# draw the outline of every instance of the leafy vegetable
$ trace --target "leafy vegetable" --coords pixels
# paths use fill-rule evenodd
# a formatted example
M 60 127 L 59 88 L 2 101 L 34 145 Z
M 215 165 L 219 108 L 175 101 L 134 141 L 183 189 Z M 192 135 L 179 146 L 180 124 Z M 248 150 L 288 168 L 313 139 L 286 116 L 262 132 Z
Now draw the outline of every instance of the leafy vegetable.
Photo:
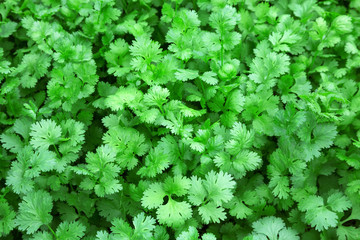
M 262 239 L 275 240 L 320 239 L 360 240 L 360 90 L 359 71 L 360 1 L 274 0 L 263 1 L 257 0 L 61 0 L 3 0 L 0 7 L 0 238 L 38 240 L 171 240 L 248 240 Z

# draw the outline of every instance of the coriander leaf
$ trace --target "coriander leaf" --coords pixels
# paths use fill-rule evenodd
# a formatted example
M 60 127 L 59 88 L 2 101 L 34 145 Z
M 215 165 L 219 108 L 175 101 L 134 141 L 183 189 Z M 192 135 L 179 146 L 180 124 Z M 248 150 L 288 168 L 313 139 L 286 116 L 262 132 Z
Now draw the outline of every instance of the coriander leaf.
M 16 216 L 16 213 L 10 208 L 9 204 L 5 201 L 0 201 L 0 218 L 1 216 L 0 225 L 0 236 L 4 236 L 8 235 L 15 226 L 15 224 L 14 220 Z
M 167 102 L 167 98 L 168 98 L 170 94 L 168 90 L 168 89 L 160 87 L 155 85 L 150 88 L 147 94 L 144 95 L 144 102 L 149 106 L 158 106 L 160 109 L 161 107 L 161 106 Z
M 166 205 L 162 205 L 158 208 L 156 212 L 159 223 L 168 225 L 169 226 L 178 226 L 183 224 L 186 220 L 191 218 L 192 214 L 192 210 L 190 204 L 186 202 L 180 202 L 170 199 Z
M 350 208 L 352 204 L 351 203 L 347 197 L 340 192 L 336 192 L 334 193 L 328 197 L 327 202 L 327 203 L 332 210 L 336 212 L 342 212 Z
M 8 22 L 2 22 L 0 25 L 0 37 L 2 38 L 6 38 L 8 37 L 15 32 L 16 28 L 18 24 L 15 22 L 10 21 Z
M 116 92 L 115 94 L 111 95 L 108 96 L 105 101 L 105 105 L 114 111 L 123 110 L 126 106 L 131 107 L 136 106 L 136 105 L 142 98 L 143 94 L 138 90 L 134 88 L 129 87 L 125 89 L 122 85 Z
M 210 171 L 205 177 L 203 184 L 207 192 L 208 199 L 214 202 L 215 204 L 220 205 L 224 202 L 225 203 L 229 201 L 230 201 L 233 196 L 232 190 L 235 186 L 236 184 L 231 175 L 227 173 L 225 173 L 221 171 L 217 173 L 213 171 Z
M 129 46 L 125 41 L 124 39 L 117 39 L 116 41 L 110 44 L 110 48 L 109 51 L 105 52 L 104 56 L 108 64 L 108 73 L 110 74 L 114 74 L 114 76 L 120 77 L 130 72 L 131 68 L 130 63 L 129 65 L 130 59 L 129 50 Z
M 8 133 L 4 133 L 0 135 L 0 139 L 4 148 L 7 149 L 12 152 L 15 153 L 19 152 L 24 146 L 23 147 L 23 143 L 20 138 L 20 137 L 14 134 Z
M 163 198 L 166 196 L 166 192 L 165 192 L 161 183 L 154 183 L 149 186 L 149 187 L 144 193 L 143 197 L 142 198 L 142 205 L 150 209 L 158 207 L 162 204 L 163 204 L 164 200 Z
M 123 168 L 133 169 L 138 163 L 137 156 L 142 156 L 148 152 L 150 145 L 146 140 L 144 135 L 139 133 L 138 131 L 132 128 L 112 127 L 104 134 L 103 139 L 105 144 L 109 145 L 112 149 L 117 154 L 117 158 L 116 162 Z
M 360 236 L 360 229 L 351 226 L 347 227 L 343 226 L 339 226 L 336 231 L 337 235 L 339 238 L 339 240 L 355 240 L 359 238 Z
M 338 217 L 336 213 L 331 211 L 327 209 L 322 198 L 318 196 L 310 196 L 305 199 L 299 203 L 299 209 L 306 212 L 305 217 L 306 222 L 308 223 L 317 230 L 320 231 L 324 229 L 328 229 L 330 227 L 334 227 L 337 225 L 338 221 Z
M 297 235 L 296 231 L 290 228 L 286 228 L 286 227 L 283 221 L 279 218 L 277 218 L 272 216 L 270 217 L 265 217 L 260 219 L 252 224 L 252 226 L 254 229 L 253 234 L 252 232 L 253 239 L 257 239 L 282 240 L 287 240 L 285 239 L 294 240 L 298 240 L 300 239 Z
M 72 240 L 76 240 L 81 239 L 85 234 L 86 227 L 79 222 L 65 222 L 67 221 L 60 223 L 56 231 L 56 233 L 57 239 L 61 240 L 63 239 Z
M 46 225 L 51 222 L 53 217 L 50 213 L 53 207 L 52 198 L 50 194 L 42 190 L 40 190 L 31 192 L 24 196 L 23 201 L 19 205 L 19 212 L 15 219 L 15 223 L 21 231 L 25 231 L 29 234 L 36 232 L 42 225 Z
M 153 63 L 156 63 L 160 61 L 162 57 L 161 56 L 162 52 L 160 48 L 160 44 L 156 42 L 151 40 L 144 36 L 141 36 L 136 39 L 130 47 L 130 52 L 133 57 L 130 63 L 133 68 L 141 72 L 145 72 Z
M 31 128 L 30 136 L 33 138 L 29 141 L 34 148 L 45 149 L 52 145 L 57 144 L 59 141 L 62 133 L 61 128 L 57 125 L 55 121 L 49 119 L 45 120 L 42 120 L 33 124 Z
M 77 172 L 81 174 L 87 175 L 90 177 L 85 177 L 83 181 L 81 182 L 80 187 L 87 190 L 94 189 L 95 193 L 100 197 L 102 197 L 106 194 L 112 194 L 118 192 L 122 190 L 122 186 L 117 178 L 118 174 L 120 171 L 120 167 L 115 164 L 115 153 L 113 152 L 111 147 L 107 145 L 104 145 L 97 148 L 96 153 L 97 154 L 89 152 L 86 156 L 86 163 L 87 161 L 86 170 L 81 171 L 81 170 Z
M 169 226 L 178 226 L 184 223 L 188 219 L 192 216 L 192 212 L 191 205 L 185 201 L 178 201 L 173 199 L 175 196 L 180 197 L 186 194 L 190 186 L 190 180 L 184 177 L 179 176 L 171 177 L 166 178 L 164 183 L 155 183 L 151 184 L 147 190 L 145 190 L 144 194 L 141 200 L 142 205 L 150 209 L 157 208 L 156 214 L 158 219 L 160 223 L 165 224 Z M 165 196 L 169 197 L 168 198 L 168 202 L 163 205 Z
M 176 79 L 183 81 L 193 80 L 199 76 L 198 71 L 189 69 L 179 69 L 175 74 Z
M 352 21 L 351 17 L 344 15 L 340 15 L 335 18 L 332 23 L 332 27 L 334 27 L 336 31 L 340 33 L 341 34 L 349 33 L 351 32 L 353 28 Z
M 202 74 L 204 75 L 200 76 L 200 78 L 201 80 L 210 85 L 216 85 L 218 83 L 218 79 L 216 77 L 215 79 L 216 73 L 209 71 L 204 73 Z
M 135 229 L 133 236 L 134 239 L 149 239 L 152 235 L 152 231 L 154 230 L 155 226 L 155 219 L 149 216 L 145 216 L 144 212 L 139 214 L 133 219 L 134 230 Z
M 186 231 L 182 231 L 180 235 L 175 239 L 177 240 L 199 240 L 199 234 L 196 228 L 192 226 L 190 226 Z M 216 239 L 214 235 L 210 233 L 207 233 L 203 234 L 201 239 L 204 240 L 214 240 Z
M 134 227 L 133 229 L 128 223 L 121 219 L 117 218 L 112 221 L 113 226 L 111 228 L 112 231 L 116 240 L 118 238 L 124 239 L 135 240 L 152 239 L 153 235 L 155 220 L 151 217 L 147 216 L 146 217 L 144 213 L 140 213 L 135 217 L 134 218 L 132 222 Z
M 163 172 L 163 171 L 169 167 L 170 163 L 170 157 L 166 154 L 159 148 L 157 147 L 158 148 L 151 149 L 148 155 L 146 156 L 145 161 L 145 166 L 141 167 L 138 172 L 137 174 L 142 175 L 140 176 L 154 177 L 158 174 Z
M 275 53 L 271 51 L 268 42 L 262 41 L 257 47 L 254 52 L 256 56 L 253 60 L 250 66 L 251 74 L 248 76 L 251 80 L 260 85 L 257 91 L 264 89 L 268 89 L 273 87 L 277 83 L 277 78 L 282 75 L 289 72 L 290 59 L 287 55 Z
M 215 203 L 211 202 L 199 207 L 199 214 L 200 214 L 202 218 L 204 223 L 207 224 L 211 222 L 216 223 L 218 223 L 226 219 L 226 215 L 224 211 L 224 208 L 222 207 L 217 206 Z

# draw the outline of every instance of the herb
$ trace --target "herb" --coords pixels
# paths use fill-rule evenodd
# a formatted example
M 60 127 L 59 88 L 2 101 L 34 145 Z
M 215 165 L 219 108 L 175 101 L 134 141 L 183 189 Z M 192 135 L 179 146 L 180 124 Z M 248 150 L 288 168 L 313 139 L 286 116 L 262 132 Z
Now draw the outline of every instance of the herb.
M 0 238 L 39 240 L 113 240 L 117 239 L 140 240 L 188 240 L 325 239 L 358 240 L 360 235 L 360 84 L 357 76 L 360 65 L 358 39 L 360 35 L 360 5 L 358 0 L 346 1 L 284 0 L 273 1 L 243 0 L 132 0 L 3 0 L 0 7 Z

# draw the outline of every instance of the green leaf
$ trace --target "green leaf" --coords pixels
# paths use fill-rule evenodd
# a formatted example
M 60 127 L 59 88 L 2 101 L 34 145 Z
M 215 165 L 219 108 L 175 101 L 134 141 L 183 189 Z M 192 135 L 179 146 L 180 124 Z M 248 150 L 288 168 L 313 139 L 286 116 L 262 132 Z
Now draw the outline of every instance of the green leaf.
M 20 138 L 20 137 L 14 134 L 8 133 L 4 133 L 0 135 L 0 139 L 4 148 L 7 149 L 12 152 L 15 153 L 19 152 L 24 146 L 23 147 L 23 143 Z
M 199 234 L 196 228 L 192 226 L 190 226 L 186 231 L 182 231 L 180 235 L 175 239 L 177 240 L 199 240 Z M 216 240 L 216 238 L 213 234 L 209 233 L 204 233 L 201 239 L 204 240 Z
M 120 171 L 120 167 L 114 164 L 116 155 L 111 147 L 107 145 L 103 145 L 97 148 L 96 153 L 89 152 L 86 156 L 86 163 L 87 161 L 86 169 L 89 171 L 79 171 L 80 174 L 90 175 L 90 177 L 87 177 L 81 182 L 80 187 L 87 190 L 94 189 L 95 193 L 100 197 L 104 197 L 106 193 L 107 194 L 112 194 L 118 192 L 122 190 L 122 186 L 117 178 L 118 174 Z
M 167 102 L 167 98 L 168 98 L 170 94 L 168 90 L 165 88 L 160 87 L 155 85 L 150 88 L 147 94 L 144 95 L 144 102 L 149 106 L 156 106 L 160 107 Z
M 47 150 L 37 151 L 34 152 L 30 146 L 26 146 L 18 153 L 18 157 L 17 161 L 13 161 L 7 177 L 6 183 L 8 186 L 12 186 L 13 190 L 17 193 L 27 193 L 33 189 L 34 183 L 32 179 L 39 176 L 42 172 L 46 172 L 55 169 L 57 163 L 55 154 Z
M 240 200 L 236 197 L 235 197 L 227 204 L 231 207 L 230 208 L 229 214 L 239 219 L 245 219 L 245 218 L 253 213 L 253 210 L 247 206 Z
M 125 221 L 122 219 L 115 218 L 112 222 L 113 227 L 112 225 L 111 229 L 115 236 L 120 237 L 124 239 L 131 239 L 131 236 L 133 231 L 129 224 Z
M 193 80 L 199 76 L 198 71 L 189 69 L 179 69 L 175 74 L 176 79 L 183 81 Z
M 34 148 L 45 149 L 49 148 L 50 146 L 58 143 L 60 139 L 62 133 L 61 128 L 57 125 L 55 121 L 49 119 L 45 120 L 44 119 L 40 121 L 33 124 L 32 123 L 30 135 L 32 137 L 30 141 L 31 144 Z
M 144 135 L 139 133 L 138 131 L 132 128 L 112 127 L 104 134 L 103 139 L 104 143 L 108 145 L 115 151 L 118 156 L 116 161 L 120 167 L 125 168 L 132 169 L 138 164 L 138 160 L 136 156 L 142 156 L 146 154 L 150 148 L 150 144 L 146 140 Z
M 14 221 L 16 214 L 10 207 L 8 203 L 5 201 L 1 201 L 0 199 L 0 219 L 1 217 L 0 224 L 0 236 L 4 236 L 8 235 L 15 226 L 15 222 Z
M 125 89 L 122 85 L 117 91 L 115 94 L 111 95 L 108 96 L 105 101 L 105 105 L 114 111 L 123 110 L 126 106 L 131 107 L 136 106 L 137 103 L 142 99 L 143 95 L 140 91 L 134 88 L 129 87 Z
M 21 76 L 21 80 L 20 82 L 22 86 L 26 88 L 30 88 L 34 87 L 39 79 L 45 75 L 49 71 L 47 70 L 49 67 L 51 62 L 51 58 L 48 55 L 44 54 L 39 54 L 31 53 L 24 56 L 20 65 L 15 69 L 14 74 L 20 75 Z
M 141 72 L 145 72 L 151 65 L 152 63 L 156 63 L 160 61 L 162 52 L 160 48 L 160 44 L 157 42 L 153 41 L 148 38 L 144 36 L 141 36 L 136 39 L 130 47 L 130 52 L 133 57 L 130 63 L 133 68 Z
M 334 227 L 337 225 L 338 221 L 338 217 L 336 213 L 329 210 L 325 206 L 322 198 L 318 196 L 309 196 L 301 202 L 299 204 L 299 209 L 306 212 L 305 217 L 306 222 L 310 224 L 313 228 L 314 226 L 316 230 L 321 231 L 330 227 Z
M 154 183 L 150 185 L 148 189 L 144 191 L 144 194 L 141 200 L 142 205 L 150 209 L 157 208 L 157 218 L 161 224 L 165 224 L 169 226 L 178 226 L 184 223 L 188 219 L 192 216 L 192 212 L 191 205 L 185 201 L 178 201 L 171 199 L 176 196 L 179 197 L 185 195 L 190 187 L 190 180 L 184 177 L 178 175 L 172 178 L 170 177 L 166 178 L 164 183 Z M 168 201 L 165 205 L 164 201 L 165 196 L 168 196 Z
M 43 231 L 39 231 L 35 233 L 34 233 L 30 239 L 33 240 L 53 240 L 53 235 L 49 232 Z
M 206 192 L 206 197 L 217 205 L 220 205 L 229 201 L 232 199 L 233 195 L 232 191 L 236 184 L 231 175 L 228 174 L 221 171 L 217 173 L 214 171 L 210 171 L 205 177 L 202 181 L 202 188 L 200 185 L 200 180 L 192 177 L 191 190 L 189 193 L 189 199 L 195 204 L 199 204 L 204 197 L 205 190 Z
M 167 153 L 166 155 L 160 148 L 156 147 L 158 148 L 151 149 L 148 155 L 146 156 L 145 161 L 145 166 L 141 167 L 138 172 L 137 174 L 138 174 L 144 177 L 146 176 L 149 177 L 154 177 L 158 174 L 162 173 L 163 171 L 169 167 L 170 163 L 170 158 Z
M 158 208 L 156 212 L 159 223 L 168 225 L 169 226 L 181 226 L 186 220 L 190 219 L 192 215 L 192 211 L 191 206 L 189 203 L 185 202 L 180 202 L 170 199 L 166 205 L 162 205 Z
M 60 223 L 56 231 L 56 233 L 57 239 L 62 240 L 68 239 L 69 240 L 77 240 L 82 238 L 85 234 L 85 230 L 86 230 L 85 226 L 78 222 L 63 222 L 61 223 Z
M 210 85 L 214 85 L 218 84 L 218 79 L 216 78 L 217 74 L 213 72 L 209 71 L 204 73 L 203 73 L 202 77 L 201 75 L 200 78 L 201 80 Z
M 130 72 L 131 68 L 130 64 L 129 63 L 131 58 L 129 52 L 129 46 L 125 41 L 124 39 L 117 39 L 116 41 L 110 44 L 110 50 L 106 52 L 105 52 L 104 56 L 108 64 L 108 73 L 113 75 L 117 77 L 120 77 Z
M 31 192 L 24 196 L 23 201 L 19 205 L 19 212 L 16 217 L 15 223 L 21 231 L 25 231 L 29 234 L 36 232 L 42 225 L 47 225 L 51 222 L 53 217 L 50 213 L 53 207 L 52 198 L 50 194 L 42 190 L 40 190 Z
M 336 212 L 342 212 L 349 209 L 352 205 L 350 201 L 345 195 L 340 192 L 335 192 L 328 197 L 327 202 L 327 203 L 332 210 Z
M 113 238 L 110 234 L 104 231 L 98 231 L 96 235 L 96 240 L 112 240 Z M 124 239 L 126 239 L 125 237 Z
M 210 222 L 214 223 L 218 223 L 226 219 L 226 215 L 224 211 L 225 209 L 222 207 L 216 205 L 215 203 L 211 202 L 199 207 L 199 214 L 201 215 L 202 219 L 205 224 L 209 224 Z
M 332 28 L 333 26 L 335 30 L 341 34 L 349 33 L 352 32 L 353 27 L 352 22 L 352 18 L 346 15 L 340 15 L 335 18 L 332 23 Z
M 142 198 L 142 205 L 150 209 L 159 207 L 162 203 L 163 205 L 164 199 L 163 199 L 166 195 L 166 193 L 163 188 L 161 183 L 152 183 L 144 193 L 143 197 Z
M 6 38 L 8 37 L 15 32 L 16 28 L 18 24 L 15 22 L 10 21 L 8 22 L 4 22 L 0 23 L 0 37 L 2 38 Z
M 235 26 L 238 22 L 240 20 L 240 16 L 237 12 L 236 9 L 228 5 L 227 4 L 224 8 L 219 11 L 213 12 L 210 16 L 209 20 L 210 26 L 214 28 L 220 33 L 224 34 L 228 31 L 229 31 L 233 30 Z
M 280 53 L 280 54 L 272 52 L 267 41 L 262 41 L 257 47 L 254 51 L 256 56 L 251 63 L 250 68 L 251 73 L 248 77 L 257 84 L 261 84 L 258 90 L 267 89 L 271 88 L 276 85 L 277 78 L 284 74 L 289 72 L 290 59 L 287 55 Z
M 112 221 L 113 226 L 111 228 L 112 231 L 115 239 L 122 238 L 120 239 L 139 240 L 148 239 L 152 239 L 153 233 L 153 231 L 155 227 L 155 220 L 151 217 L 145 216 L 145 214 L 144 213 L 140 213 L 134 218 L 132 222 L 133 222 L 134 229 L 126 222 L 122 219 L 116 218 Z
M 286 228 L 285 224 L 284 223 L 280 218 L 277 218 L 272 216 L 270 217 L 265 217 L 260 219 L 252 224 L 252 226 L 254 229 L 252 234 L 253 238 L 254 239 L 258 239 L 258 240 L 262 239 L 277 240 L 298 240 L 300 239 L 297 235 L 296 231 L 290 228 Z
M 337 235 L 339 238 L 339 240 L 355 240 L 359 238 L 360 236 L 360 228 L 358 228 L 351 226 L 347 227 L 343 226 L 339 226 L 336 231 Z
M 134 229 L 133 238 L 136 239 L 149 239 L 152 237 L 152 233 L 155 227 L 155 219 L 149 216 L 145 216 L 145 214 L 143 213 L 139 213 L 133 220 Z

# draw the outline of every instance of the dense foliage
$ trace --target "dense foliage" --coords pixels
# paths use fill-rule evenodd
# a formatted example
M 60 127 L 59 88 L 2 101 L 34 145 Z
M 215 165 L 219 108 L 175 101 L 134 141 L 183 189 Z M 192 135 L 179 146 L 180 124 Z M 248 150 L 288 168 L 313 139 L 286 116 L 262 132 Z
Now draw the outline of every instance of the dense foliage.
M 360 239 L 360 50 L 360 1 L 268 0 L 1 0 L 0 5 L 0 231 L 1 239 L 58 240 L 92 239 L 97 240 L 198 240 L 235 240 Z

